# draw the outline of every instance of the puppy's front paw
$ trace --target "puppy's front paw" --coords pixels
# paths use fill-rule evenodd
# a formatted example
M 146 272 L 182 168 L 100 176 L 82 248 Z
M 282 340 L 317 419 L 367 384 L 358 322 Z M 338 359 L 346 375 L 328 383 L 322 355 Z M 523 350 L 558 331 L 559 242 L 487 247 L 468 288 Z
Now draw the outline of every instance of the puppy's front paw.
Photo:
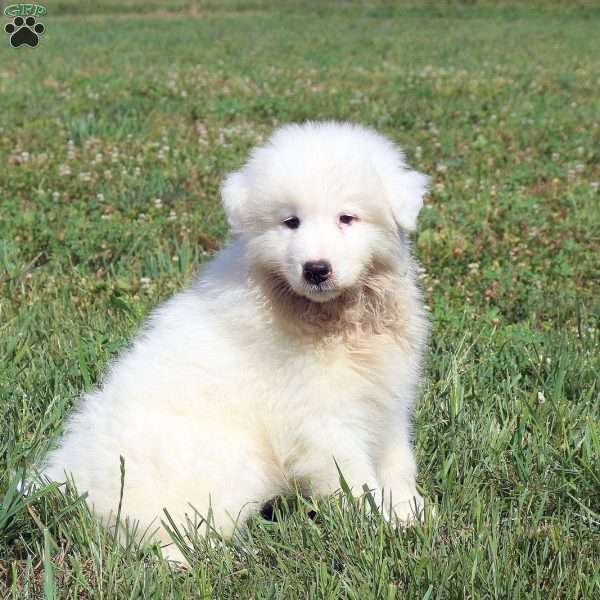
M 418 522 L 423 522 L 424 510 L 424 501 L 420 494 L 413 488 L 404 492 L 397 492 L 384 490 L 383 516 L 399 527 L 405 527 L 410 526 Z
M 169 563 L 172 568 L 177 569 L 186 569 L 190 567 L 188 560 L 178 547 L 173 543 L 161 547 L 162 556 Z

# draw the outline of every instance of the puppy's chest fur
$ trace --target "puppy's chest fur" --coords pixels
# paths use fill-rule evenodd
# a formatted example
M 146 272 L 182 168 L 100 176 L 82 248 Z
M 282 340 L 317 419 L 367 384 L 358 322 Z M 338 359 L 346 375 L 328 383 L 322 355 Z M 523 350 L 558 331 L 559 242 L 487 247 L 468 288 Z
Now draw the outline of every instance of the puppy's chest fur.
M 274 323 L 254 351 L 258 353 L 273 353 L 275 348 L 278 355 L 271 358 L 269 371 L 260 375 L 265 384 L 265 396 L 270 398 L 269 405 L 275 411 L 285 409 L 287 419 L 296 412 L 300 416 L 305 412 L 325 414 L 338 414 L 353 407 L 373 416 L 373 412 L 385 412 L 394 400 L 394 392 L 407 377 L 406 369 L 411 361 L 408 355 L 410 345 L 397 338 L 389 331 L 376 332 L 367 328 L 363 330 L 360 325 L 351 331 L 323 328 L 320 335 L 315 334 L 314 328 L 306 323 L 301 325 L 304 335 L 294 332 L 295 322 L 282 327 Z
M 322 345 L 288 346 L 284 351 L 278 345 L 278 356 L 271 360 L 270 369 L 260 374 L 262 393 L 258 395 L 255 413 L 271 432 L 272 442 L 281 449 L 291 444 L 295 446 L 306 430 L 326 421 L 352 421 L 362 424 L 380 419 L 388 412 L 393 374 L 388 370 L 388 385 L 381 385 L 381 380 L 385 379 L 385 370 L 374 352 L 355 354 L 342 345 L 330 340 Z M 272 352 L 273 348 L 262 346 L 261 353 Z M 372 368 L 377 363 L 379 368 Z

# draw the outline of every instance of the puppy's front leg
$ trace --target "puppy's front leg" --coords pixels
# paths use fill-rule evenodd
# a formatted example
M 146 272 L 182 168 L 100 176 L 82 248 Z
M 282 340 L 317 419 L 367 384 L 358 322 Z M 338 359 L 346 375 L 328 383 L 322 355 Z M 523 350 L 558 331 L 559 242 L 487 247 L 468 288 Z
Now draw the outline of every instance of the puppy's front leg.
M 377 505 L 381 506 L 381 489 L 372 459 L 366 449 L 366 444 L 352 432 L 341 429 L 338 423 L 330 427 L 320 427 L 302 439 L 303 451 L 293 470 L 293 478 L 298 480 L 309 493 L 318 496 L 329 496 L 341 488 L 340 473 L 355 497 L 365 494 L 365 486 L 371 491 Z
M 389 441 L 384 447 L 377 468 L 377 473 L 383 488 L 384 515 L 395 517 L 399 522 L 407 524 L 422 519 L 423 500 L 416 488 L 416 475 L 417 471 L 414 453 L 407 435 L 400 434 L 397 438 Z

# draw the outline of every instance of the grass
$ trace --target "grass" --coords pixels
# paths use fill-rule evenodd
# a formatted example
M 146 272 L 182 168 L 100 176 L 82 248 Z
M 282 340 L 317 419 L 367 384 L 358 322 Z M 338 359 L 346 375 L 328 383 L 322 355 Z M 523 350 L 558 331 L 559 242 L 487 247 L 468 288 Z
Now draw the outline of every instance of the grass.
M 584 1 L 566 11 L 556 2 L 404 3 L 293 3 L 277 8 L 267 2 L 172 3 L 172 10 L 157 2 L 123 4 L 64 1 L 49 4 L 45 35 L 36 50 L 2 48 L 0 70 L 0 456 L 0 596 L 12 598 L 243 598 L 591 598 L 600 596 L 600 79 L 600 10 Z M 22 472 L 44 454 L 80 392 L 95 385 L 110 358 L 123 348 L 150 309 L 183 285 L 227 235 L 217 193 L 220 178 L 278 123 L 309 118 L 348 119 L 375 126 L 405 146 L 411 163 L 435 179 L 414 240 L 433 326 L 427 381 L 416 417 L 420 485 L 437 509 L 422 526 L 397 533 L 340 496 L 281 508 L 277 522 L 256 518 L 238 542 L 196 542 L 190 571 L 171 571 L 153 547 L 119 546 L 96 523 L 77 494 L 50 486 L 25 499 L 17 489 Z

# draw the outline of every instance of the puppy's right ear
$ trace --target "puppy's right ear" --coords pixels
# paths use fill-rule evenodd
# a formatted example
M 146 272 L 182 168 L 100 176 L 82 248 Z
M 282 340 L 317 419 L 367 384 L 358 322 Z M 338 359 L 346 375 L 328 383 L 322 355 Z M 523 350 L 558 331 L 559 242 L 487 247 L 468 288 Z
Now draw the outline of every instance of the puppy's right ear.
M 243 228 L 243 215 L 244 215 L 248 192 L 245 175 L 240 171 L 236 171 L 227 176 L 221 186 L 221 194 L 222 202 L 231 231 L 235 234 L 241 232 Z

